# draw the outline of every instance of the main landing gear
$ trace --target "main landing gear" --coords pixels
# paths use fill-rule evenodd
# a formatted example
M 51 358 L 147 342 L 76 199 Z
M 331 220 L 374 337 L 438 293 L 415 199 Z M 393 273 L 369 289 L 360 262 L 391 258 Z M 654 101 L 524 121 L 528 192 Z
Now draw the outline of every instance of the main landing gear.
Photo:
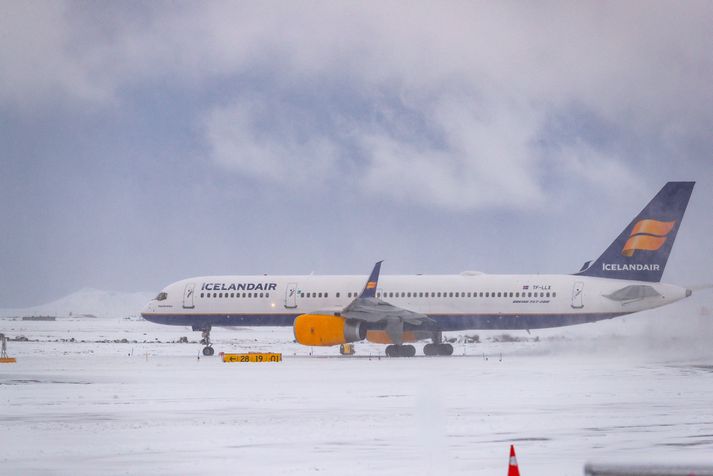
M 439 332 L 434 332 L 432 339 L 433 343 L 426 344 L 423 349 L 424 355 L 429 356 L 448 356 L 452 355 L 454 350 L 451 344 L 442 342 L 442 334 L 439 330 Z
M 388 345 L 385 350 L 386 356 L 391 357 L 411 357 L 415 356 L 416 351 L 414 346 L 410 345 Z
M 200 343 L 206 346 L 202 349 L 203 356 L 210 356 L 214 355 L 214 350 L 211 343 L 210 338 L 211 327 L 199 329 L 193 329 L 202 331 L 202 338 Z
M 452 355 L 454 350 L 451 344 L 447 343 L 430 343 L 425 345 L 423 349 L 424 355 L 429 356 L 434 356 L 439 355 L 444 356 L 448 356 Z
M 438 331 L 433 333 L 432 337 L 433 343 L 426 344 L 423 348 L 424 355 L 429 356 L 448 356 L 452 355 L 454 350 L 451 344 L 442 342 L 442 333 Z M 410 345 L 388 345 L 385 350 L 386 356 L 391 357 L 414 357 L 416 352 L 414 346 Z

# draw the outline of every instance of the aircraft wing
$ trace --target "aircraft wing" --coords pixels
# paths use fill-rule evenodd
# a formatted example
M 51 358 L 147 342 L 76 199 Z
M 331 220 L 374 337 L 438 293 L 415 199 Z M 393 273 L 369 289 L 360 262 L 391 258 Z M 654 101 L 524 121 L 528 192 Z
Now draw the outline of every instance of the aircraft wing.
M 374 324 L 383 324 L 386 331 L 392 341 L 398 345 L 403 343 L 404 324 L 423 328 L 423 330 L 436 330 L 437 326 L 435 321 L 426 315 L 395 306 L 376 297 L 376 290 L 382 261 L 378 261 L 375 265 L 362 293 L 345 308 L 341 311 L 340 315 L 345 318 L 352 319 Z

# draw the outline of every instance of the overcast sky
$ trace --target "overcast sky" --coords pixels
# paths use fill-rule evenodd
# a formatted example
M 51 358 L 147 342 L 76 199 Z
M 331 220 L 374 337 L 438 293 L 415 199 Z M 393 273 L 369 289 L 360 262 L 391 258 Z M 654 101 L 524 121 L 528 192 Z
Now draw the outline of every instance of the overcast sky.
M 86 287 L 123 291 L 156 290 L 173 281 L 202 274 L 367 274 L 376 259 L 385 259 L 383 273 L 456 273 L 467 269 L 496 273 L 570 273 L 599 255 L 667 180 L 698 181 L 663 280 L 680 284 L 713 282 L 713 2 L 707 2 L 317 2 L 4 2 L 0 2 L 0 224 L 0 307 L 35 305 Z

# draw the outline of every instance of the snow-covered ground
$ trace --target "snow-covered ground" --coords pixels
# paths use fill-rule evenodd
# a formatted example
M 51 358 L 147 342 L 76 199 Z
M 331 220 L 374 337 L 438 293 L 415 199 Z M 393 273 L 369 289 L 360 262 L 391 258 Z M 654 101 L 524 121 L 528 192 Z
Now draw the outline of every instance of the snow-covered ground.
M 286 356 L 281 364 L 225 364 L 217 357 L 199 359 L 198 334 L 187 328 L 162 326 L 135 319 L 66 318 L 47 323 L 0 319 L 0 330 L 11 337 L 26 336 L 30 342 L 9 342 L 9 354 L 18 358 L 17 364 L 0 364 L 0 474 L 395 474 L 505 475 L 509 445 L 515 443 L 522 475 L 581 475 L 585 461 L 713 461 L 713 319 L 702 306 L 710 306 L 710 295 L 665 309 L 591 325 L 543 331 L 509 333 L 527 342 L 492 342 L 502 332 L 468 332 L 449 335 L 479 334 L 482 343 L 457 344 L 454 358 L 379 359 L 383 346 L 358 343 L 356 357 L 338 357 L 336 349 L 307 349 L 292 342 L 291 328 L 214 329 L 213 335 L 217 351 L 278 351 Z M 195 343 L 174 343 L 183 335 Z
M 157 293 L 143 292 L 126 293 L 107 291 L 90 288 L 85 288 L 52 302 L 32 307 L 17 309 L 0 309 L 0 317 L 45 316 L 53 316 L 62 317 L 88 315 L 100 318 L 121 318 L 140 315 L 140 311 L 147 302 Z

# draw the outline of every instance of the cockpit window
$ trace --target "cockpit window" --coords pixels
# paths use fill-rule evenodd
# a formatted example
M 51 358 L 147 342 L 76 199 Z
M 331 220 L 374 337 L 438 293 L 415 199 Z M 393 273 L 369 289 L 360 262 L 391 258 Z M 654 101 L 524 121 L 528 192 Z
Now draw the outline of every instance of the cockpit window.
M 160 301 L 166 300 L 167 298 L 167 293 L 165 292 L 160 292 L 155 299 L 155 300 Z

